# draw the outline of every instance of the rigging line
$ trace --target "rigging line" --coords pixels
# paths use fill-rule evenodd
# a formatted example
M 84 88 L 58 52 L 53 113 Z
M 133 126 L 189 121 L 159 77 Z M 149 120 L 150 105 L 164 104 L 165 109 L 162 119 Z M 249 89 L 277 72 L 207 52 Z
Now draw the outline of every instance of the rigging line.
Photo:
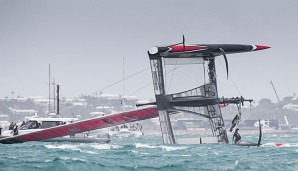
M 135 94 L 143 89 L 153 83 L 153 81 L 151 81 L 151 82 L 140 88 L 134 92 L 130 94 L 130 96 Z M 166 73 L 167 74 L 173 71 L 174 70 L 175 70 L 181 66 L 182 65 L 178 66 Z
M 151 82 L 142 87 L 137 90 L 129 95 L 130 96 L 131 96 L 135 94 L 143 89 L 153 83 Z
M 95 94 L 101 91 L 110 87 L 123 81 L 130 78 L 143 72 L 151 68 L 149 67 L 147 68 L 146 68 L 129 76 L 122 79 L 111 84 L 110 84 L 107 86 L 101 89 L 90 94 L 89 95 Z
M 65 108 L 72 105 L 72 103 L 69 103 L 59 108 L 60 111 Z M 60 95 L 63 96 L 64 96 L 64 94 L 61 90 L 60 88 Z
M 167 92 L 169 92 L 172 81 L 174 73 L 175 73 L 175 70 L 177 65 L 175 65 L 174 69 L 171 76 L 170 83 L 169 83 Z
M 107 86 L 103 88 L 88 95 L 86 96 L 89 96 L 97 93 L 114 85 L 119 83 L 123 81 L 139 74 L 151 68 L 149 67 L 146 68 L 133 74 L 121 79 L 121 80 L 115 82 L 111 84 L 110 84 Z M 70 106 L 70 104 L 68 104 L 60 108 L 60 110 L 68 106 Z
M 231 81 L 234 87 L 241 96 L 242 96 L 242 94 L 238 87 L 232 78 L 233 77 L 229 74 L 228 73 L 229 78 Z M 224 68 L 224 66 L 220 59 L 218 58 L 215 59 L 219 59 L 218 60 L 223 68 Z

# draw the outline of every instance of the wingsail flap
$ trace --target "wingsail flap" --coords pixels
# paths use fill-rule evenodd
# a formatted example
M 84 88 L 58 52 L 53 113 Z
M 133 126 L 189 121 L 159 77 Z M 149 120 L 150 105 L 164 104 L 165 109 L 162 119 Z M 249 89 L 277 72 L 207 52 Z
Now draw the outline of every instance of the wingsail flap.
M 0 143 L 4 144 L 21 143 L 27 141 L 39 141 L 69 135 L 103 128 L 126 123 L 131 122 L 148 119 L 158 117 L 158 112 L 156 106 L 147 107 L 135 110 L 124 112 L 99 117 L 81 121 L 77 122 L 50 128 L 35 132 L 6 138 L 0 139 Z

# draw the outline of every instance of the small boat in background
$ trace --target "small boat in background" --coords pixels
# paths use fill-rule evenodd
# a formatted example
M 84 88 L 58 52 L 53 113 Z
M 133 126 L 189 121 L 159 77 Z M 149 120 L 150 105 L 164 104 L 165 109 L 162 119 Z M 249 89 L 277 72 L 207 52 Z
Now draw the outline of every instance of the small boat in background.
M 109 135 L 112 136 L 128 137 L 129 136 L 140 136 L 144 135 L 143 131 L 142 130 L 142 125 L 138 123 L 128 123 L 130 124 L 125 124 L 118 126 L 111 127 L 109 130 Z
M 60 85 L 57 85 L 57 112 L 55 113 L 50 113 L 49 112 L 48 117 L 39 117 L 36 113 L 34 116 L 27 118 L 28 121 L 19 126 L 18 125 L 14 125 L 12 130 L 3 131 L 2 136 L 0 136 L 0 139 L 3 138 L 11 137 L 15 135 L 21 135 L 39 131 L 50 128 L 55 127 L 66 124 L 69 124 L 78 121 L 78 118 L 66 118 L 62 117 L 59 113 L 59 95 Z M 61 137 L 46 139 L 47 140 L 42 140 L 40 141 L 53 142 L 62 142 L 66 141 L 70 142 L 91 143 L 108 143 L 111 141 L 108 133 L 100 132 L 95 133 L 97 134 L 90 134 L 90 132 L 82 132 L 84 133 L 77 134 L 73 134 Z
M 64 118 L 54 113 L 52 113 L 48 115 L 50 116 L 45 118 L 41 117 L 32 117 L 23 125 L 18 128 L 18 135 L 20 135 L 38 131 L 49 128 L 65 124 L 68 124 L 74 122 L 78 120 L 78 118 Z M 66 141 L 70 142 L 91 143 L 108 143 L 111 141 L 108 133 L 101 132 L 97 132 L 97 134 L 93 134 L 89 132 L 85 132 L 85 133 L 78 134 L 49 139 L 43 141 L 50 142 L 62 142 Z M 7 130 L 2 132 L 2 134 L 1 138 L 9 137 L 13 136 L 13 131 L 11 130 Z

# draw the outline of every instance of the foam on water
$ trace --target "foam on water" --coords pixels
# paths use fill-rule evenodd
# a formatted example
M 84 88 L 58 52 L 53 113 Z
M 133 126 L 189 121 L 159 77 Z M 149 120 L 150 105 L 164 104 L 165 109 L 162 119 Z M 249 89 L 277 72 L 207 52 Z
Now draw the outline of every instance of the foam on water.
M 74 158 L 68 157 L 62 156 L 64 157 L 60 157 L 60 159 L 65 160 L 77 161 L 86 162 L 86 160 L 78 158 Z
M 54 145 L 49 144 L 51 145 L 44 145 L 46 148 L 51 149 L 69 150 L 74 151 L 78 151 L 82 153 L 91 154 L 98 154 L 95 152 L 87 150 L 84 150 L 78 147 L 82 146 L 79 144 L 80 145 L 70 144 Z
M 91 144 L 90 147 L 100 150 L 104 150 L 115 149 L 119 149 L 124 147 L 120 145 L 105 144 Z
M 260 145 L 263 147 L 298 147 L 298 143 L 279 143 L 269 142 L 271 143 L 267 143 Z
M 218 155 L 220 154 L 215 151 L 213 151 L 214 154 L 220 156 Z
M 51 149 L 61 149 L 66 150 L 67 149 L 76 151 L 80 150 L 76 147 L 78 147 L 78 145 L 70 144 L 63 144 L 61 145 L 57 144 L 53 145 L 49 144 L 50 145 L 44 145 L 46 148 Z
M 169 146 L 161 145 L 157 146 L 145 144 L 140 143 L 136 143 L 135 146 L 137 148 L 147 148 L 152 149 L 157 148 L 161 148 L 162 150 L 169 151 L 183 150 L 189 147 L 183 146 Z
M 131 152 L 135 154 L 144 155 L 149 155 L 151 153 L 139 152 L 141 151 L 132 150 Z
M 170 151 L 183 150 L 189 147 L 184 146 L 176 147 L 170 146 L 166 146 L 162 145 L 158 147 L 162 148 L 163 150 Z
M 147 144 L 137 143 L 135 145 L 136 148 L 159 148 L 156 146 L 152 146 Z

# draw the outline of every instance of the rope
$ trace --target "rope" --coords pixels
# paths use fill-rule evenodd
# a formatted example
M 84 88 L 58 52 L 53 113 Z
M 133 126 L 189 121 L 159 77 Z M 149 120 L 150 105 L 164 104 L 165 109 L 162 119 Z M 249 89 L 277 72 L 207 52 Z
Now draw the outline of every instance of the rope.
M 142 87 L 137 90 L 129 95 L 130 96 L 131 96 L 135 94 L 143 89 L 153 83 L 151 82 Z
M 176 69 L 176 64 L 175 66 L 172 73 L 169 85 L 168 84 L 168 88 L 167 92 L 169 92 L 171 85 L 173 77 L 174 74 Z
M 88 95 L 86 96 L 90 96 L 97 93 L 102 91 L 119 83 L 124 81 L 125 80 L 126 80 L 143 72 L 151 68 L 149 67 L 146 68 L 133 74 L 121 79 L 121 80 L 115 82 L 110 84 L 107 86 L 103 88 Z M 72 104 L 67 104 L 69 105 L 66 105 L 60 108 L 60 110 L 66 107 L 71 105 Z
M 134 92 L 130 94 L 130 96 L 135 94 L 143 89 L 153 83 L 152 81 L 149 83 L 148 83 L 140 88 Z M 178 66 L 166 73 L 167 74 L 174 71 L 182 65 Z
M 242 93 L 241 92 L 232 78 L 233 77 L 229 74 L 228 73 L 229 78 L 231 81 L 233 85 L 236 90 L 240 95 L 241 97 L 242 95 Z M 215 59 L 219 59 L 218 60 L 223 68 L 224 68 L 224 66 L 220 59 L 218 58 Z
M 125 80 L 130 78 L 143 72 L 151 68 L 149 67 L 147 68 L 146 68 L 129 76 L 124 78 L 109 85 L 103 88 L 88 95 L 89 96 L 95 94 L 108 88 L 113 86 L 114 85 L 115 85 Z

